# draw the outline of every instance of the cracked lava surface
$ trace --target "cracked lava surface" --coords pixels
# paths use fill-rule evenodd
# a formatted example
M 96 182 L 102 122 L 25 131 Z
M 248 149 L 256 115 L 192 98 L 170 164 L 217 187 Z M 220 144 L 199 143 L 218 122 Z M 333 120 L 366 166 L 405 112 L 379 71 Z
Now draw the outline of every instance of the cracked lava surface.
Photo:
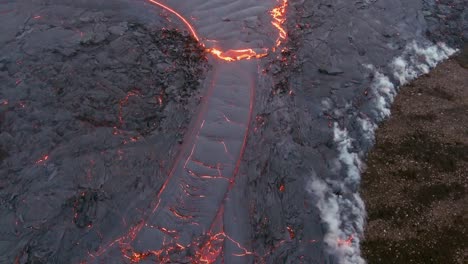
M 151 211 L 146 213 L 144 218 L 121 237 L 111 240 L 96 252 L 89 252 L 89 258 L 82 263 L 109 263 L 120 257 L 135 263 L 242 263 L 251 262 L 256 253 L 249 250 L 247 228 L 238 218 L 248 216 L 241 213 L 225 213 L 225 208 L 230 196 L 230 190 L 236 185 L 236 179 L 244 150 L 251 120 L 257 75 L 261 74 L 256 59 L 264 57 L 278 48 L 286 38 L 286 32 L 283 27 L 288 0 L 269 1 L 260 4 L 256 1 L 233 1 L 221 0 L 208 2 L 199 0 L 182 3 L 178 1 L 163 1 L 147 0 L 153 5 L 183 22 L 191 34 L 204 47 L 206 52 L 212 55 L 213 70 L 205 82 L 206 90 L 197 117 L 193 121 L 178 155 L 164 184 L 155 195 Z M 254 23 L 269 25 L 262 28 L 267 32 L 257 32 L 258 27 L 250 28 L 241 22 L 253 17 L 260 19 Z M 224 22 L 212 24 L 218 20 Z M 261 17 L 262 12 L 268 15 Z
M 374 129 L 389 113 L 398 85 L 426 72 L 455 51 L 438 40 L 457 47 L 468 35 L 463 18 L 463 0 L 440 1 L 416 0 L 378 1 L 228 0 L 137 0 L 5 0 L 0 6 L 0 166 L 0 263 L 365 263 L 360 250 L 366 217 L 364 203 L 358 194 L 364 156 L 374 143 Z

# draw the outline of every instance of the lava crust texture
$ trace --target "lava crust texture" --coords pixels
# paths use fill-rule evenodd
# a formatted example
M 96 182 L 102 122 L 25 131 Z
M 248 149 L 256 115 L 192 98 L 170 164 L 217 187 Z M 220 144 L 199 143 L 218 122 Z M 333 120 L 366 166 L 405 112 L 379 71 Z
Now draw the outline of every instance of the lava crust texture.
M 455 52 L 468 38 L 466 0 L 446 1 L 402 0 L 389 1 L 217 0 L 133 0 L 61 0 L 17 1 L 3 0 L 0 7 L 0 263 L 365 263 L 359 251 L 366 217 L 364 204 L 359 195 L 360 175 L 365 166 L 362 161 L 374 142 L 374 132 L 379 122 L 390 115 L 389 108 L 400 86 L 428 71 Z

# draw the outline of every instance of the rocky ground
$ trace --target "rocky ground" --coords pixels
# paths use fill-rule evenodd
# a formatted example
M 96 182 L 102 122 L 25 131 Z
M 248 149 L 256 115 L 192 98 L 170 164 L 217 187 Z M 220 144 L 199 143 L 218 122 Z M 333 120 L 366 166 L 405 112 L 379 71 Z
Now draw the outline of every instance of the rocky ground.
M 466 193 L 468 182 L 468 63 L 468 45 L 458 58 L 447 61 L 438 66 L 430 73 L 401 88 L 392 109 L 392 117 L 381 125 L 377 131 L 375 148 L 370 152 L 367 162 L 368 168 L 363 176 L 362 195 L 366 203 L 368 215 L 368 222 L 363 245 L 363 252 L 369 263 L 430 263 L 463 264 L 468 260 L 468 247 L 466 243 L 468 236 L 467 224 L 468 217 L 466 205 L 468 201 Z
M 398 85 L 398 80 L 391 65 L 392 60 L 401 55 L 407 45 L 415 39 L 422 44 L 427 37 L 436 42 L 443 40 L 458 48 L 465 38 L 468 28 L 463 25 L 464 1 L 446 2 L 424 1 L 421 11 L 417 1 L 290 1 L 294 16 L 289 21 L 288 36 L 290 41 L 281 54 L 265 68 L 273 76 L 270 84 L 266 84 L 266 88 L 259 87 L 257 95 L 255 128 L 249 137 L 244 166 L 249 182 L 249 197 L 254 238 L 254 248 L 260 252 L 274 251 L 266 263 L 362 263 L 359 257 L 359 239 L 365 216 L 360 200 L 355 194 L 359 187 L 359 156 L 373 146 L 373 136 L 366 135 L 371 127 L 385 116 L 382 107 L 376 111 L 379 91 L 371 82 L 378 82 L 375 74 L 370 74 L 364 65 L 372 64 L 390 79 L 384 89 L 393 84 Z M 425 55 L 418 58 L 409 58 L 407 66 L 416 61 L 424 61 Z M 368 128 L 362 125 L 362 119 L 370 120 Z M 449 14 L 452 20 L 440 20 Z M 381 263 L 373 259 L 369 257 L 369 263 Z M 383 100 L 388 100 L 389 94 L 385 94 Z M 412 57 L 416 51 L 409 50 Z M 421 16 L 415 16 L 419 9 Z M 338 261 L 331 255 L 338 256 Z
M 34 5 L 23 1 L 0 4 L 1 21 L 0 54 L 0 263 L 12 263 L 15 258 L 20 263 L 67 263 L 78 260 L 99 246 L 101 234 L 119 235 L 133 219 L 138 219 L 142 212 L 137 208 L 146 208 L 153 190 L 160 187 L 193 113 L 199 101 L 199 84 L 204 75 L 207 64 L 204 51 L 192 37 L 170 28 L 169 23 L 148 23 L 136 17 L 124 16 L 122 11 L 110 12 L 120 4 L 95 8 L 91 6 L 51 4 Z
M 453 47 L 458 47 L 462 46 L 464 42 L 468 40 L 468 10 L 466 7 L 468 4 L 468 0 L 422 0 L 423 8 L 422 14 L 428 25 L 427 29 L 425 32 L 426 36 L 435 41 L 442 41 Z

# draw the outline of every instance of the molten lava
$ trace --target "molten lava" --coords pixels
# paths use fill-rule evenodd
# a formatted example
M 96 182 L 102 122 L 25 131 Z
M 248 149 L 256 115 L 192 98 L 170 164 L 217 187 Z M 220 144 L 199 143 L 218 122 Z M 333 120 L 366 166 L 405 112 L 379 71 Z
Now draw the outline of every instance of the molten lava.
M 272 25 L 279 31 L 279 35 L 276 42 L 276 47 L 280 46 L 282 42 L 282 40 L 285 40 L 287 35 L 286 31 L 283 27 L 283 25 L 286 21 L 286 9 L 288 4 L 288 0 L 282 0 L 282 3 L 277 7 L 273 9 L 270 13 L 271 14 L 273 18 Z
M 194 38 L 198 41 L 200 41 L 200 39 L 197 34 L 195 30 L 192 25 L 188 22 L 188 20 L 184 18 L 184 17 L 174 10 L 168 6 L 158 2 L 159 1 L 153 0 L 147 0 L 150 2 L 168 11 L 178 17 L 188 28 Z
M 229 62 L 232 62 L 242 60 L 258 59 L 264 57 L 268 55 L 269 49 L 263 48 L 261 52 L 258 52 L 250 48 L 223 51 L 219 49 L 215 48 L 205 48 L 206 52 L 210 53 L 219 59 Z M 278 31 L 278 36 L 274 47 L 270 48 L 273 51 L 282 44 L 282 41 L 286 39 L 287 35 L 286 31 L 284 28 L 284 24 L 286 21 L 286 11 L 288 4 L 288 0 L 276 0 L 279 1 L 279 5 L 270 11 L 272 18 L 272 24 Z M 155 0 L 147 0 L 150 2 L 164 9 L 178 17 L 187 27 L 193 37 L 200 43 L 200 38 L 196 32 L 196 31 L 189 21 L 176 11 L 168 6 L 159 2 Z M 204 47 L 206 46 L 203 43 L 200 44 Z
M 246 59 L 247 60 L 255 58 L 261 58 L 267 56 L 267 51 L 265 48 L 263 53 L 258 53 L 251 49 L 229 50 L 225 52 L 215 48 L 210 48 L 212 49 L 206 49 L 206 51 L 214 55 L 218 58 L 229 62 L 235 61 L 242 60 Z

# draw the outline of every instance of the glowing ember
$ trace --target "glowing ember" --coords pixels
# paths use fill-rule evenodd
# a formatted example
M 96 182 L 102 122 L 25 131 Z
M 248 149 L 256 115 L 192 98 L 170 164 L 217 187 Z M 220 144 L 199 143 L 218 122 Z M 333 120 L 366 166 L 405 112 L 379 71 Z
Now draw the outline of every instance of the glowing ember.
M 162 95 L 158 95 L 155 97 L 159 105 L 162 105 L 163 103 L 163 96 Z
M 288 225 L 287 229 L 289 233 L 290 237 L 290 239 L 294 239 L 295 238 L 295 234 L 294 230 L 290 227 Z
M 170 208 L 169 210 L 177 217 L 183 220 L 187 220 L 193 217 L 191 216 L 187 216 L 180 213 L 174 208 Z
M 144 253 L 132 252 L 129 254 L 124 254 L 125 257 L 129 259 L 130 259 L 131 262 L 137 263 L 143 260 L 149 256 L 151 254 L 147 253 Z
M 337 242 L 339 246 L 351 246 L 353 240 L 353 236 L 352 235 L 350 236 L 346 239 L 338 239 L 338 242 Z
M 244 252 L 240 254 L 232 254 L 235 256 L 241 256 L 254 255 L 254 252 L 252 252 L 248 250 L 244 247 L 238 242 L 231 238 L 231 237 L 224 233 L 225 236 L 241 250 Z
M 123 117 L 123 106 L 127 105 L 130 98 L 130 97 L 135 96 L 140 96 L 140 95 L 139 91 L 135 90 L 131 90 L 133 91 L 129 91 L 124 99 L 120 100 L 119 105 L 119 112 L 118 117 L 120 126 L 123 126 L 124 122 Z
M 48 160 L 49 156 L 48 155 L 44 155 L 42 158 L 37 161 L 36 160 L 36 164 L 41 164 Z
M 221 245 L 224 241 L 224 237 L 225 239 L 224 233 L 217 233 L 219 234 L 211 235 L 209 240 L 201 247 L 201 249 L 197 252 L 196 257 L 199 261 L 199 263 L 214 263 L 218 257 L 222 249 Z
M 279 188 L 280 193 L 281 192 L 284 192 L 285 190 L 285 185 L 283 184 L 281 184 Z

